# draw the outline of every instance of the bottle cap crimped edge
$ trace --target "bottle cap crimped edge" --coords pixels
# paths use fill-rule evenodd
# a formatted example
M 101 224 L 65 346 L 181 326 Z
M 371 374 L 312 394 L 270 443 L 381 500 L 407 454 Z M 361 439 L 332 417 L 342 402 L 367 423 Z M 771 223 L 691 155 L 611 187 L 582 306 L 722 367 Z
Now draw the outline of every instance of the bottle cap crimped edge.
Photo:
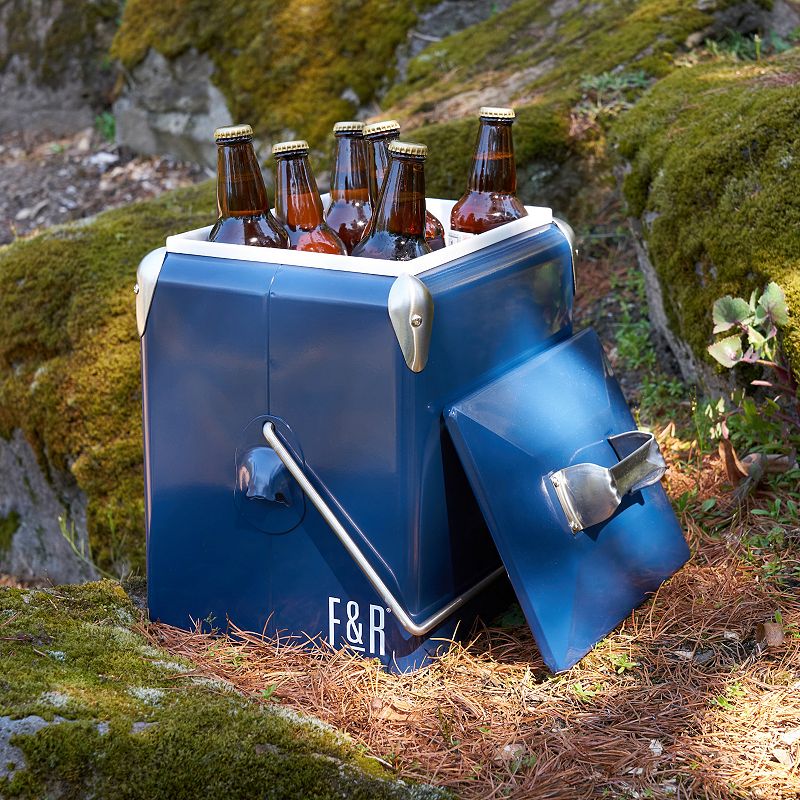
M 307 141 L 303 140 L 291 140 L 273 144 L 271 152 L 273 156 L 290 153 L 309 153 L 309 145 Z
M 363 131 L 364 136 L 368 138 L 372 136 L 377 136 L 385 133 L 396 132 L 400 131 L 400 124 L 397 120 L 392 119 L 388 120 L 384 120 L 368 124 L 364 126 Z
M 216 142 L 220 142 L 233 141 L 253 138 L 253 130 L 251 126 L 247 124 L 239 124 L 228 126 L 220 127 L 214 130 L 214 138 Z
M 362 133 L 366 123 L 359 121 L 350 120 L 352 121 L 340 121 L 335 123 L 333 129 L 333 134 L 348 133 Z
M 509 107 L 480 107 L 479 117 L 483 119 L 506 120 L 514 120 L 516 116 L 514 109 Z
M 400 154 L 426 158 L 428 154 L 428 149 L 426 145 L 418 143 L 404 142 L 396 140 L 389 143 L 388 147 L 388 151 L 393 154 Z

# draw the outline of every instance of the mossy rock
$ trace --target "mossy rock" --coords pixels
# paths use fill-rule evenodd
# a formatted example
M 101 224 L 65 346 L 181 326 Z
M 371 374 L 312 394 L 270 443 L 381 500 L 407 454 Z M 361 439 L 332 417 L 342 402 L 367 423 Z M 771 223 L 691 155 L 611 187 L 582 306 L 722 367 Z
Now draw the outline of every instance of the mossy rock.
M 516 132 L 521 194 L 527 202 L 556 205 L 563 211 L 587 176 L 570 174 L 581 171 L 581 158 L 596 154 L 595 141 L 576 142 L 570 135 L 570 109 L 581 96 L 580 81 L 584 75 L 631 68 L 657 78 L 674 68 L 673 55 L 689 35 L 713 24 L 715 9 L 729 6 L 733 0 L 720 0 L 714 9 L 699 11 L 695 0 L 656 0 L 612 2 L 520 0 L 486 20 L 428 46 L 410 62 L 404 81 L 392 87 L 395 52 L 417 20 L 418 12 L 434 0 L 359 2 L 355 0 L 223 3 L 210 6 L 197 0 L 154 4 L 141 0 L 128 0 L 112 52 L 129 71 L 142 61 L 151 47 L 172 60 L 192 48 L 211 57 L 216 68 L 212 80 L 224 94 L 233 117 L 250 122 L 265 142 L 302 135 L 323 158 L 315 160 L 315 167 L 328 167 L 327 150 L 332 123 L 379 99 L 387 116 L 396 116 L 404 123 L 404 135 L 430 144 L 429 194 L 456 198 L 462 191 L 474 138 L 475 113 L 479 104 L 498 104 L 480 93 L 511 80 L 498 102 L 513 102 L 521 110 Z M 471 99 L 454 112 L 443 102 L 461 94 Z
M 245 699 L 223 684 L 192 677 L 193 664 L 150 646 L 137 630 L 141 617 L 118 583 L 105 581 L 81 586 L 63 586 L 40 591 L 0 588 L 0 664 L 0 754 L 0 798 L 119 798 L 123 800 L 208 797 L 249 800 L 256 797 L 280 800 L 342 798 L 432 800 L 449 796 L 436 788 L 399 782 L 344 735 L 313 719 L 303 720 L 274 703 L 262 705 Z
M 475 87 L 514 71 L 531 70 L 530 78 L 516 92 L 524 102 L 530 102 L 531 95 L 553 90 L 574 97 L 580 96 L 579 81 L 585 75 L 595 75 L 630 64 L 655 76 L 666 74 L 673 68 L 673 54 L 691 33 L 704 29 L 713 22 L 712 11 L 732 3 L 722 0 L 707 12 L 698 11 L 696 0 L 623 0 L 619 2 L 592 2 L 588 0 L 554 4 L 545 0 L 519 0 L 508 9 L 426 48 L 409 65 L 407 79 L 390 90 L 385 102 L 390 106 L 410 97 L 417 106 L 430 102 L 432 92 L 441 97 Z
M 732 5 L 731 0 L 722 0 L 700 12 L 694 0 L 657 0 L 610 2 L 579 0 L 555 4 L 541 0 L 519 0 L 504 11 L 426 48 L 409 65 L 406 80 L 392 87 L 383 101 L 389 115 L 396 116 L 410 129 L 409 136 L 429 144 L 429 194 L 456 198 L 463 190 L 476 127 L 477 105 L 514 104 L 519 116 L 514 132 L 519 179 L 519 194 L 526 203 L 548 205 L 573 218 L 586 212 L 585 198 L 577 196 L 595 181 L 608 175 L 603 127 L 598 125 L 587 135 L 578 136 L 571 130 L 576 108 L 582 98 L 581 80 L 589 76 L 635 72 L 651 82 L 676 69 L 676 56 L 689 36 L 713 27 L 716 13 Z M 459 114 L 471 105 L 468 119 L 440 120 L 442 106 L 449 108 L 454 102 Z
M 19 528 L 20 518 L 17 512 L 13 510 L 5 516 L 0 516 L 0 559 L 10 550 L 13 537 Z
M 690 345 L 697 357 L 712 363 L 705 350 L 711 339 L 713 300 L 728 293 L 749 298 L 752 289 L 762 289 L 768 281 L 774 280 L 785 290 L 791 314 L 785 337 L 786 350 L 800 375 L 800 136 L 800 50 L 796 49 L 763 62 L 720 62 L 683 69 L 658 83 L 615 127 L 614 135 L 620 155 L 631 165 L 623 185 L 632 215 L 645 221 L 644 230 L 650 257 L 661 282 L 666 313 L 673 331 Z
M 57 87 L 77 79 L 72 66 L 79 63 L 81 81 L 89 86 L 97 82 L 97 71 L 103 71 L 111 75 L 111 63 L 106 55 L 110 37 L 107 33 L 116 26 L 122 4 L 119 0 L 59 0 L 55 2 L 51 0 L 6 0 L 0 12 L 0 20 L 3 24 L 3 33 L 0 37 L 0 73 L 4 70 L 9 61 L 16 56 L 24 60 L 36 82 L 49 87 Z
M 173 232 L 206 225 L 216 214 L 212 184 L 206 183 L 106 213 L 84 223 L 58 227 L 0 249 L 0 436 L 8 437 L 19 428 L 36 451 L 45 474 L 69 473 L 88 497 L 88 528 L 95 559 L 103 569 L 144 569 L 144 529 L 139 342 L 136 326 L 133 288 L 138 261 Z
M 128 0 L 112 52 L 129 70 L 142 60 L 150 47 L 171 59 L 192 48 L 209 55 L 217 68 L 212 79 L 225 96 L 235 120 L 250 122 L 260 136 L 274 140 L 300 134 L 315 147 L 325 141 L 335 121 L 352 117 L 359 105 L 367 105 L 392 76 L 388 74 L 397 46 L 403 42 L 425 0 L 288 0 L 252 0 L 209 3 L 200 0 L 153 2 L 147 0 Z

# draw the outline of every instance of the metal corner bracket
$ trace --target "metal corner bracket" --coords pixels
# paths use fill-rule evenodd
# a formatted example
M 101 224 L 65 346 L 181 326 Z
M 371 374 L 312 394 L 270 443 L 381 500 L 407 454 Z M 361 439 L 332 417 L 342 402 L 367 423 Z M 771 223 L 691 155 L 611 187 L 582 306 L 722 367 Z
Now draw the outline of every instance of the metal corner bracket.
M 161 247 L 150 252 L 142 259 L 137 269 L 137 280 L 134 290 L 136 297 L 136 311 L 137 327 L 140 338 L 144 335 L 148 314 L 162 266 L 166 256 L 166 247 Z
M 573 292 L 577 293 L 576 264 L 576 259 L 578 252 L 576 246 L 576 236 L 573 228 L 565 221 L 554 216 L 553 222 L 559 230 L 566 238 L 570 248 L 573 285 Z
M 418 277 L 403 272 L 393 283 L 388 294 L 388 313 L 403 356 L 408 367 L 414 372 L 420 372 L 425 368 L 429 354 L 434 308 L 433 300 L 430 291 Z

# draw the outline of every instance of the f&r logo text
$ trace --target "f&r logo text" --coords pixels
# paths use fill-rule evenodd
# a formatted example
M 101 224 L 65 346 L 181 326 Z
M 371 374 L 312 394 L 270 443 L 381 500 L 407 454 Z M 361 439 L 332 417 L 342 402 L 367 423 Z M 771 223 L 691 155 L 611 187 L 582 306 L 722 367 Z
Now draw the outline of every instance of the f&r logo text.
M 348 601 L 343 606 L 341 598 L 330 596 L 328 600 L 328 641 L 333 647 L 347 646 L 356 651 L 372 656 L 385 656 L 385 635 L 384 631 L 386 608 L 370 603 L 366 619 L 362 621 L 360 606 L 356 601 Z

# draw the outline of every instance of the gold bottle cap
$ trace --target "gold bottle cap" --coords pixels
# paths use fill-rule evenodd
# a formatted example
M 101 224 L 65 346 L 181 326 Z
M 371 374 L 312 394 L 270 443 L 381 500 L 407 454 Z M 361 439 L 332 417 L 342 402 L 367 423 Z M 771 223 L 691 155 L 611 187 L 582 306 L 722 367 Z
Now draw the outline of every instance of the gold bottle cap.
M 309 151 L 309 145 L 307 141 L 303 140 L 292 140 L 274 144 L 271 151 L 273 156 L 290 153 L 300 153 L 307 154 Z
M 396 140 L 389 143 L 388 147 L 388 151 L 393 154 L 409 155 L 422 158 L 426 158 L 428 154 L 428 149 L 426 145 L 417 143 L 402 142 Z
M 481 119 L 508 120 L 514 120 L 516 116 L 514 109 L 506 107 L 481 107 L 480 110 L 479 115 Z
M 249 139 L 253 139 L 253 130 L 251 126 L 246 124 L 235 125 L 217 128 L 214 132 L 215 141 L 219 143 L 223 142 Z
M 398 121 L 391 119 L 368 124 L 364 126 L 363 131 L 364 136 L 370 138 L 368 137 L 376 136 L 387 133 L 399 132 L 401 127 Z
M 341 121 L 336 123 L 333 128 L 333 134 L 350 133 L 363 133 L 365 125 L 362 121 Z

